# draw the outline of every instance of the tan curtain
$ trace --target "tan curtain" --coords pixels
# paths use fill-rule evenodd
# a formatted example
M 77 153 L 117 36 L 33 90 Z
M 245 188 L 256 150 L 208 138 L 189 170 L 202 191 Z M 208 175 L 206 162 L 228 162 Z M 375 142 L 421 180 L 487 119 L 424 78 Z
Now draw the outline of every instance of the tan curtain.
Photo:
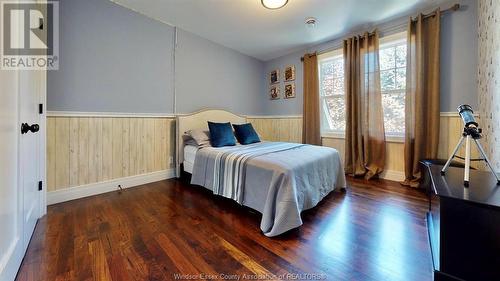
M 421 14 L 414 20 L 410 18 L 408 26 L 407 55 L 407 85 L 405 119 L 405 180 L 404 185 L 417 187 L 421 176 L 418 162 L 422 159 L 431 159 L 437 157 L 439 137 L 440 113 L 440 13 L 439 9 L 429 16 L 425 16 Z
M 346 102 L 346 128 L 345 151 L 345 172 L 355 176 L 364 176 L 369 179 L 380 174 L 383 170 L 385 162 L 385 134 L 383 120 L 383 112 L 380 85 L 379 58 L 379 34 L 376 30 L 374 33 L 366 33 L 362 36 L 357 36 L 344 40 L 344 50 Z
M 321 145 L 320 126 L 319 97 L 318 63 L 316 54 L 304 54 L 303 67 L 304 74 L 303 85 L 303 135 L 303 143 L 317 145 Z

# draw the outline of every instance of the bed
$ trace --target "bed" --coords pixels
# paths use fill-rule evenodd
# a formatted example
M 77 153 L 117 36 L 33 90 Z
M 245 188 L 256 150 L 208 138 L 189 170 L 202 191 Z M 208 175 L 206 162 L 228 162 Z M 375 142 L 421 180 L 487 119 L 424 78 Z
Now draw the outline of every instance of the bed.
M 186 138 L 184 133 L 192 129 L 207 129 L 207 121 L 216 122 L 230 122 L 234 124 L 242 124 L 247 122 L 246 118 L 227 111 L 210 109 L 187 115 L 177 117 L 177 175 L 181 176 L 181 165 L 184 171 L 191 174 L 191 184 L 205 187 L 217 195 L 232 199 L 240 204 L 261 212 L 262 216 L 260 227 L 265 236 L 273 237 L 302 225 L 301 212 L 314 207 L 326 196 L 335 189 L 344 189 L 346 185 L 344 172 L 338 151 L 332 148 L 293 143 L 277 142 L 262 142 L 245 145 L 228 146 L 215 148 L 210 146 L 201 148 L 186 143 Z

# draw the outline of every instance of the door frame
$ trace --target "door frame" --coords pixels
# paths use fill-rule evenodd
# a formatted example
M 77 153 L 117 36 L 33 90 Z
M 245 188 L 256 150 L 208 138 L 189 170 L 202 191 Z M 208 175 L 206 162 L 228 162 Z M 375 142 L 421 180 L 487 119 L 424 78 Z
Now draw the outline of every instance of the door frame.
M 40 128 L 39 135 L 40 133 L 39 146 L 39 157 L 40 161 L 39 166 L 39 173 L 40 181 L 42 181 L 42 190 L 40 196 L 40 208 L 39 219 L 46 215 L 47 211 L 47 181 L 46 162 L 47 148 L 46 141 L 47 135 L 46 130 L 47 98 L 47 69 L 40 72 L 41 77 L 40 82 L 41 82 L 39 96 L 39 104 L 41 104 L 42 114 L 39 115 L 40 120 L 39 121 Z
M 39 122 L 40 127 L 39 156 L 40 162 L 39 169 L 39 173 L 40 181 L 42 181 L 42 190 L 40 196 L 40 209 L 39 219 L 46 215 L 47 211 L 47 192 L 48 187 L 47 180 L 46 161 L 47 149 L 46 141 L 47 137 L 47 132 L 46 128 L 47 120 L 47 70 L 46 68 L 39 74 L 41 75 L 40 79 L 39 104 L 41 104 L 41 108 L 42 112 L 39 116 L 40 118 Z M 35 0 L 36 4 L 42 5 L 46 4 L 48 0 Z

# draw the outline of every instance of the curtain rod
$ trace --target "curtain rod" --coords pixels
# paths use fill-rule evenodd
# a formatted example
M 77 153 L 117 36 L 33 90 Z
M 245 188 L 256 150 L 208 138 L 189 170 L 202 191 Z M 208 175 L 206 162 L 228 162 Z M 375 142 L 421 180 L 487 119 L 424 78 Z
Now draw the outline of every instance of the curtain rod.
M 441 15 L 456 11 L 460 9 L 461 5 L 457 3 L 458 4 L 455 4 L 449 8 L 445 9 L 441 11 Z M 429 14 L 425 15 L 423 15 L 423 19 L 424 18 L 432 17 L 436 15 L 436 11 L 434 11 Z M 412 18 L 413 21 L 417 20 L 415 19 Z
M 455 4 L 449 8 L 445 9 L 441 11 L 441 15 L 447 14 L 447 13 L 456 11 L 460 9 L 461 7 L 461 5 L 457 3 L 458 4 Z M 311 55 L 315 54 L 317 55 L 326 53 L 336 49 L 338 49 L 338 47 L 332 47 L 319 51 L 314 52 L 309 54 L 304 54 L 307 55 Z M 423 18 L 426 18 L 431 17 L 436 15 L 436 12 L 434 11 L 429 14 L 425 15 L 423 15 Z M 371 35 L 375 33 L 375 31 L 374 32 L 370 32 L 367 34 Z M 300 58 L 302 62 L 304 60 L 304 56 L 303 56 Z M 413 17 L 409 17 L 413 20 L 411 21 L 415 21 L 417 19 L 413 19 Z

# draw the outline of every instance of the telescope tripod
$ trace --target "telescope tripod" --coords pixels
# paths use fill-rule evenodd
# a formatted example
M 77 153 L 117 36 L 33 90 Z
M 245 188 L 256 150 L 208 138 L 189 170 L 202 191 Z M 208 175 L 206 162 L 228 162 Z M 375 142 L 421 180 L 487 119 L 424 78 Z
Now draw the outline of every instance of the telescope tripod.
M 450 164 L 453 158 L 458 158 L 464 160 L 465 164 L 464 177 L 464 186 L 469 187 L 470 166 L 470 161 L 486 161 L 487 165 L 495 177 L 497 181 L 497 185 L 500 185 L 500 179 L 499 177 L 493 168 L 483 148 L 479 142 L 480 137 L 481 139 L 480 131 L 478 132 L 475 128 L 471 128 L 465 127 L 464 131 L 453 152 L 442 169 L 440 174 L 444 175 Z M 471 159 L 471 140 L 473 140 L 478 148 L 482 158 L 478 159 Z M 465 158 L 456 155 L 458 151 L 463 144 L 465 139 Z

